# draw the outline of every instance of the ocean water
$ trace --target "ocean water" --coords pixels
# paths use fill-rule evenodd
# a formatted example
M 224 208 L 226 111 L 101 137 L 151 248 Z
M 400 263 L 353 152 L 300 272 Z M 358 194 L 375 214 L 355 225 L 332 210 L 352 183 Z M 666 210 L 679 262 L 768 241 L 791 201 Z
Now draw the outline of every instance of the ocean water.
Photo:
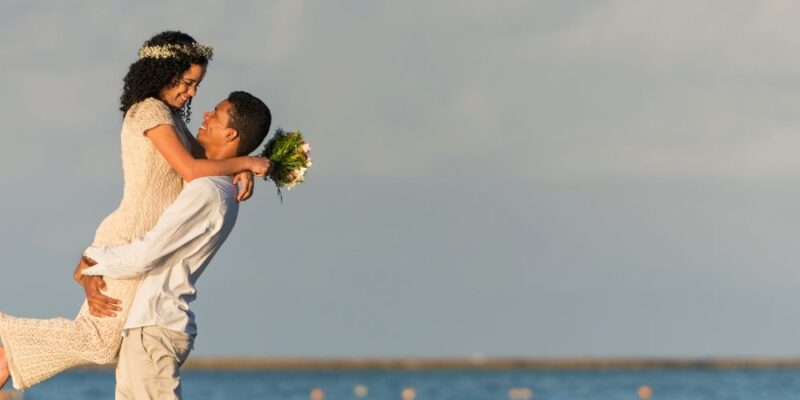
M 483 400 L 526 399 L 526 392 L 523 388 L 530 389 L 531 399 L 582 400 L 640 399 L 637 390 L 645 385 L 652 389 L 652 399 L 691 400 L 709 399 L 744 400 L 764 399 L 777 400 L 800 399 L 800 370 L 788 369 L 763 370 L 648 369 L 644 370 L 595 370 L 571 371 L 567 370 L 455 371 L 252 371 L 248 372 L 215 371 L 185 371 L 182 376 L 184 399 L 194 400 L 215 399 L 272 399 L 291 400 L 310 399 L 312 390 L 317 389 L 323 391 L 325 400 L 352 399 L 387 400 L 404 399 L 402 394 L 405 389 L 407 398 L 453 400 Z M 62 374 L 25 392 L 23 398 L 27 400 L 78 400 L 113 399 L 114 376 L 112 371 L 76 371 Z M 359 385 L 367 392 L 365 396 L 357 396 L 355 388 Z

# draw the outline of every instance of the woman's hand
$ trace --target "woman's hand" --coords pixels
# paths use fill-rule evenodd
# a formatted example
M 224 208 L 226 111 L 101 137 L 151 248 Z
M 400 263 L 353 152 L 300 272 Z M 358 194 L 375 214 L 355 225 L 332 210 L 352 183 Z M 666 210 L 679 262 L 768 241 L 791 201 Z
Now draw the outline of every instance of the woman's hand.
M 262 157 L 249 157 L 251 161 L 251 166 L 249 169 L 257 176 L 262 177 L 266 176 L 270 169 L 271 164 L 268 158 Z
M 237 196 L 237 201 L 241 202 L 248 200 L 252 196 L 254 184 L 254 176 L 253 172 L 249 171 L 244 171 L 234 175 L 232 183 L 235 185 L 241 183 L 238 198 Z

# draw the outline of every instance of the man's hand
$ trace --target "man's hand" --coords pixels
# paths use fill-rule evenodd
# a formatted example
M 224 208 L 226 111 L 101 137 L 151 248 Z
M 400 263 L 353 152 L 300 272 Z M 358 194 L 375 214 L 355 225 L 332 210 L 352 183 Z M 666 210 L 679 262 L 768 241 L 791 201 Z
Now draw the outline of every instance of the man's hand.
M 87 268 L 96 264 L 96 262 L 84 256 L 82 256 L 73 274 L 73 278 L 79 285 L 83 286 L 82 277 L 82 271 Z
M 118 306 L 121 302 L 105 295 L 100 291 L 106 289 L 106 284 L 101 276 L 83 276 L 81 281 L 85 291 L 90 313 L 97 317 L 116 317 L 115 311 L 120 311 L 123 309 Z

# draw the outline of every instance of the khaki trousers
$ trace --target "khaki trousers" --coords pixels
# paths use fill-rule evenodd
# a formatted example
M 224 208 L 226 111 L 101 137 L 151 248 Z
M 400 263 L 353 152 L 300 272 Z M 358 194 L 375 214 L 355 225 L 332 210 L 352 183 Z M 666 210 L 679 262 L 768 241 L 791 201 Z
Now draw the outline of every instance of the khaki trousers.
M 181 399 L 181 390 L 179 369 L 187 358 L 192 348 L 194 336 L 183 332 L 175 331 L 155 326 L 128 329 L 121 345 L 116 372 L 116 383 L 115 400 L 144 400 Z

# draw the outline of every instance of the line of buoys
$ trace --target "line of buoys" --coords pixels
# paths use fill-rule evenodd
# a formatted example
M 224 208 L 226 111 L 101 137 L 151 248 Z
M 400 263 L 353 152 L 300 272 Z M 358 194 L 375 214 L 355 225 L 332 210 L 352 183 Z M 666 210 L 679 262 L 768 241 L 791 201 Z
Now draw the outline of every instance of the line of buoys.
M 508 389 L 507 396 L 509 400 L 529 400 L 533 398 L 533 391 L 529 388 L 522 387 Z M 640 400 L 647 400 L 652 397 L 653 389 L 645 385 L 638 388 L 637 393 Z M 414 388 L 410 387 L 405 387 L 401 393 L 401 398 L 404 400 L 415 400 L 416 396 L 416 392 Z M 362 384 L 354 385 L 354 393 L 357 397 L 362 398 L 368 396 L 368 387 Z M 309 397 L 312 400 L 324 400 L 325 394 L 323 390 L 319 388 L 315 388 L 311 390 Z M 4 397 L 0 396 L 0 400 L 6 399 Z

